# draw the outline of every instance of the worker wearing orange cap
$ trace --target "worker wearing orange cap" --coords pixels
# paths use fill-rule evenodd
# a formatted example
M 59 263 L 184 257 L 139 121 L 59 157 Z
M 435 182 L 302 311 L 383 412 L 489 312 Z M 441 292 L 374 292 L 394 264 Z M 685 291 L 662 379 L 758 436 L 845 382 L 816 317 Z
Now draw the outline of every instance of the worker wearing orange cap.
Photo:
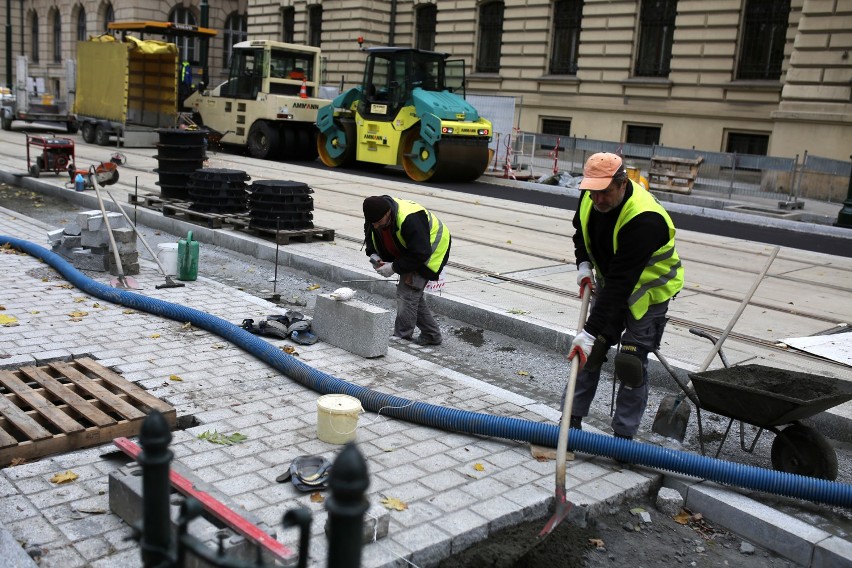
M 620 341 L 621 347 L 614 360 L 615 371 L 619 381 L 615 412 L 611 423 L 615 436 L 630 439 L 637 433 L 648 399 L 647 354 L 660 345 L 669 302 L 683 287 L 683 269 L 675 247 L 675 228 L 669 215 L 652 194 L 628 178 L 622 157 L 606 152 L 589 156 L 584 168 L 579 205 L 573 219 L 575 252 L 578 269 L 577 281 L 581 292 L 589 286 L 595 295 L 589 316 L 582 330 L 577 330 L 568 358 L 579 357 L 582 366 L 577 378 L 570 426 L 581 430 L 583 417 L 587 416 L 599 382 L 601 369 L 609 348 Z

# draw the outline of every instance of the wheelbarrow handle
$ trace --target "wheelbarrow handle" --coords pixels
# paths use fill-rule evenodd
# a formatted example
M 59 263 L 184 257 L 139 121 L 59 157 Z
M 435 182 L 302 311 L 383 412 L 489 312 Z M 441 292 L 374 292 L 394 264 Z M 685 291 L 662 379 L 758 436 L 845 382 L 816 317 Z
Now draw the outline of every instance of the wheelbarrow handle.
M 688 331 L 692 334 L 709 340 L 713 345 L 719 339 L 707 331 L 695 328 L 690 328 Z M 731 367 L 720 345 L 718 352 L 720 358 L 725 368 Z

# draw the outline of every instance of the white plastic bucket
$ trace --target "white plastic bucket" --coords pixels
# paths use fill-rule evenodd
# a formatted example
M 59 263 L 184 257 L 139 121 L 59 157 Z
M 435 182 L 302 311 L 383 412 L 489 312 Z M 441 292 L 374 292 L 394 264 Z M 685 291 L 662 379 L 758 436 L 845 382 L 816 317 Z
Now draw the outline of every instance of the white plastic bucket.
M 159 261 L 163 266 L 168 276 L 176 276 L 178 271 L 178 243 L 161 243 L 157 245 L 158 250 L 157 257 Z
M 359 414 L 364 411 L 360 402 L 357 398 L 341 394 L 328 394 L 320 397 L 317 401 L 317 435 L 320 440 L 332 444 L 343 444 L 355 440 Z

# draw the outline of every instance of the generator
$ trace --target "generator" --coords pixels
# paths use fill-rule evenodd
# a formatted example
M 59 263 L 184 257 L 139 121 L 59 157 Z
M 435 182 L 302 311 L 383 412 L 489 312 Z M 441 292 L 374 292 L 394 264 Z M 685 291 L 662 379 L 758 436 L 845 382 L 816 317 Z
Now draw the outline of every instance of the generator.
M 42 172 L 52 172 L 56 175 L 65 174 L 70 164 L 75 162 L 75 148 L 73 140 L 66 138 L 55 138 L 26 134 L 27 160 L 28 171 L 34 177 L 38 178 Z

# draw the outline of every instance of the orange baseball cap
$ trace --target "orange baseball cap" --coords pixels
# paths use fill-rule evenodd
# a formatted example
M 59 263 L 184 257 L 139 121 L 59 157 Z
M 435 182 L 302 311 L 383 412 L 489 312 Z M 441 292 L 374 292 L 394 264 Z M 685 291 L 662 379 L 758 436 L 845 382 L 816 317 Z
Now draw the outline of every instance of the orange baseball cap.
M 614 176 L 622 172 L 625 172 L 622 158 L 615 154 L 611 153 L 602 152 L 594 154 L 588 158 L 584 166 L 583 177 L 579 185 L 579 189 L 595 191 L 605 190 L 610 184 Z

